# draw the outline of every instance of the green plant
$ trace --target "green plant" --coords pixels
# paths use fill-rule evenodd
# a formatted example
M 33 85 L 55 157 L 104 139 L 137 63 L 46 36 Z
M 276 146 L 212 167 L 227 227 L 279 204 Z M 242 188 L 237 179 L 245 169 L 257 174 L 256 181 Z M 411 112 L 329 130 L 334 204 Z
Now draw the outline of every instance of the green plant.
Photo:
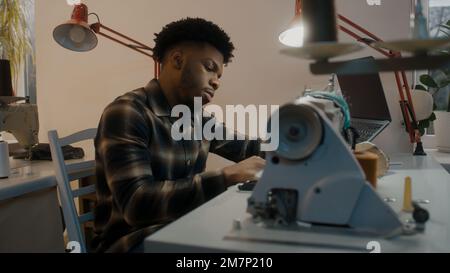
M 11 64 L 11 72 L 13 79 L 13 85 L 17 87 L 18 76 L 21 66 L 28 54 L 32 53 L 31 39 L 29 29 L 27 23 L 28 12 L 27 10 L 31 5 L 31 0 L 0 0 L 0 58 L 9 60 Z
M 433 71 L 429 74 L 421 75 L 420 78 L 420 84 L 415 87 L 416 89 L 430 92 L 434 99 L 434 110 L 445 111 L 450 112 L 450 93 L 449 89 L 450 83 L 450 68 L 446 67 L 447 68 L 440 69 Z M 435 114 L 433 112 L 430 117 L 427 119 L 419 121 L 418 128 L 422 136 L 425 132 L 425 131 L 436 118 Z M 440 30 L 445 38 L 450 38 L 450 19 L 446 24 L 442 24 Z M 450 49 L 444 49 L 439 52 L 439 54 L 450 56 Z

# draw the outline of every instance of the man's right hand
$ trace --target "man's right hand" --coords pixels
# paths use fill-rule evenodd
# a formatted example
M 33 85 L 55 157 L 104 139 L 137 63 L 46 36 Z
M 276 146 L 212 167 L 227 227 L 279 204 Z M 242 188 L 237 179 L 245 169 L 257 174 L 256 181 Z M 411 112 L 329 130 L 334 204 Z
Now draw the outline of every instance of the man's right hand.
M 264 169 L 265 165 L 265 160 L 258 156 L 254 156 L 236 164 L 226 167 L 222 170 L 225 180 L 227 187 L 243 182 L 251 180 L 257 180 L 257 173 Z

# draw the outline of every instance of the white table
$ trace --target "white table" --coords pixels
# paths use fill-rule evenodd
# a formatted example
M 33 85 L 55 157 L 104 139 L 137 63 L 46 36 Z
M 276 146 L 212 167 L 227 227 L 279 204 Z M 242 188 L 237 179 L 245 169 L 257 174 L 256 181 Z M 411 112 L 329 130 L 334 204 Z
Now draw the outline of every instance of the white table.
M 233 219 L 243 220 L 250 216 L 245 212 L 249 193 L 238 192 L 236 188 L 232 187 L 222 194 L 172 223 L 144 240 L 145 252 L 295 252 L 349 252 L 349 249 L 330 248 L 307 245 L 291 245 L 255 242 L 248 242 L 223 239 L 231 231 Z M 400 212 L 402 204 L 404 179 L 407 175 L 412 178 L 414 199 L 427 199 L 432 202 L 428 205 L 424 205 L 430 213 L 430 219 L 427 223 L 424 233 L 408 236 L 402 236 L 389 240 L 380 240 L 381 252 L 450 252 L 450 176 L 431 155 L 424 157 L 414 157 L 408 154 L 390 157 L 393 162 L 401 162 L 401 165 L 392 166 L 388 174 L 378 181 L 378 191 L 382 197 L 395 197 L 398 201 L 392 204 L 393 210 Z M 361 240 L 362 251 L 369 252 L 364 248 L 372 238 L 366 238 Z M 329 240 L 333 240 L 332 235 Z
M 11 175 L 5 179 L 0 179 L 0 201 L 12 198 L 33 192 L 57 186 L 56 185 L 56 180 L 52 163 L 51 161 L 37 161 L 15 160 L 10 158 Z
M 450 153 L 439 152 L 437 149 L 427 149 L 426 152 L 427 153 L 430 155 L 432 155 L 440 164 L 444 166 L 445 169 L 449 172 L 450 172 Z
M 62 221 L 56 187 L 56 179 L 54 174 L 52 162 L 48 161 L 36 161 L 14 160 L 10 159 L 11 173 L 10 178 L 0 179 L 0 253 L 11 252 L 64 252 L 64 246 Z

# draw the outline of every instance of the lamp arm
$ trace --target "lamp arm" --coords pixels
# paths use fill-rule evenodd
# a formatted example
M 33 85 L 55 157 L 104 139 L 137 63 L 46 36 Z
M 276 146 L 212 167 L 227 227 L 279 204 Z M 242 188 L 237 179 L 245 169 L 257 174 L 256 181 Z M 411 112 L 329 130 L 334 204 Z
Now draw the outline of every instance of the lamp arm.
M 405 71 L 395 71 L 395 77 L 400 98 L 400 106 L 407 131 L 410 137 L 410 143 L 421 142 L 419 137 L 417 137 L 417 122 L 414 108 L 411 95 L 411 91 L 408 82 Z M 364 38 L 342 25 L 338 23 L 338 29 L 346 33 L 358 41 L 363 43 L 385 56 L 389 58 L 396 58 L 401 57 L 401 53 L 388 50 L 376 47 L 373 45 L 373 41 L 382 42 L 382 40 L 378 37 L 364 28 L 342 15 L 338 14 L 337 18 L 351 27 L 370 37 L 370 39 Z
M 90 27 L 95 33 L 120 44 L 136 51 L 149 57 L 153 58 L 154 57 L 150 54 L 142 50 L 154 51 L 153 50 L 153 49 L 141 43 L 110 28 L 100 23 L 95 23 L 90 25 Z M 135 44 L 129 44 L 122 41 L 109 35 L 104 32 L 102 32 L 102 28 L 120 37 L 133 43 Z
M 148 47 L 148 46 L 135 45 L 129 44 L 127 45 L 137 49 L 141 49 L 151 51 L 153 51 L 153 49 Z
M 337 14 L 338 19 L 339 19 L 357 30 L 368 36 L 373 39 L 377 41 L 382 41 L 380 38 L 375 35 L 359 25 L 352 21 L 348 18 L 340 14 Z
M 383 55 L 390 58 L 391 57 L 395 56 L 395 54 L 393 52 L 389 51 L 379 48 L 375 47 L 373 44 L 374 41 L 382 41 L 380 40 L 375 40 L 364 38 L 360 36 L 354 32 L 345 27 L 341 25 L 338 25 L 339 30 L 343 31 L 344 32 L 350 36 L 354 38 L 359 42 L 363 43 L 369 47 L 377 51 Z
M 383 42 L 383 40 L 375 35 L 364 28 L 360 26 L 346 17 L 338 13 L 337 18 L 342 21 L 349 25 L 351 27 L 352 27 L 371 38 L 370 39 L 364 38 L 340 24 L 338 24 L 338 28 L 342 31 L 346 33 L 357 40 L 376 50 L 382 54 L 387 57 L 400 57 L 398 52 L 394 52 L 380 48 L 375 47 L 372 43 L 375 42 Z
M 120 44 L 135 51 L 147 56 L 153 59 L 155 64 L 154 69 L 154 73 L 155 79 L 158 79 L 160 74 L 160 66 L 159 62 L 155 59 L 153 55 L 145 51 L 149 51 L 153 52 L 152 48 L 125 35 L 110 28 L 104 25 L 99 22 L 96 23 L 92 24 L 91 23 L 90 27 L 95 33 L 115 42 Z M 103 29 L 112 33 L 113 34 L 118 36 L 132 43 L 133 44 L 126 43 L 103 32 L 102 31 Z

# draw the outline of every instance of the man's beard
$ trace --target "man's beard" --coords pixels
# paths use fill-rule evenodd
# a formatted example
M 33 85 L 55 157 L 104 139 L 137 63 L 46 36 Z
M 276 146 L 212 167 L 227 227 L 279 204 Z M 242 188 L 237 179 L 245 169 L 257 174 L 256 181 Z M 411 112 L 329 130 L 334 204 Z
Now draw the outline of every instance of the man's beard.
M 194 96 L 201 96 L 201 87 L 202 89 L 201 83 L 198 82 L 198 78 L 195 75 L 194 71 L 192 67 L 192 63 L 188 62 L 185 66 L 182 72 L 181 77 L 181 90 L 182 94 L 180 94 L 180 96 L 182 103 L 186 105 L 190 108 L 193 109 L 194 105 Z M 198 92 L 193 92 L 195 91 L 200 91 Z

